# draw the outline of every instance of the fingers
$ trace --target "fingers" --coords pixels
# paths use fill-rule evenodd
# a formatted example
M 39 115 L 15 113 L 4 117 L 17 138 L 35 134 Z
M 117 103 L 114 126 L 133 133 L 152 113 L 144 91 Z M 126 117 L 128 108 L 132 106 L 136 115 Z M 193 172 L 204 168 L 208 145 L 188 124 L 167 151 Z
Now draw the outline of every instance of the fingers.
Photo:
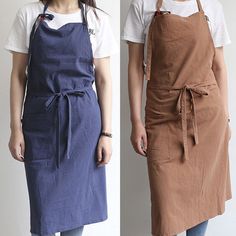
M 102 151 L 102 147 L 99 145 L 98 144 L 97 151 L 97 161 L 99 164 L 102 160 L 102 155 L 103 157 Z
M 133 149 L 134 147 L 135 152 L 139 154 L 139 155 L 146 156 L 147 143 L 147 139 L 146 135 L 144 135 L 142 136 L 137 138 L 136 140 L 132 141 Z
M 21 147 L 22 146 L 18 145 L 13 147 L 11 146 L 9 146 L 10 151 L 13 158 L 18 161 L 23 162 L 24 160 L 23 156 L 21 152 Z
M 145 153 L 146 154 L 147 148 L 147 136 L 145 132 L 145 136 L 144 134 L 142 138 L 143 146 L 143 150 Z M 146 155 L 145 155 L 145 156 L 146 156 Z
M 22 157 L 24 157 L 25 151 L 25 143 L 23 141 L 21 144 L 21 153 Z
M 111 158 L 111 151 L 110 151 L 105 148 L 99 148 L 99 152 L 98 161 L 97 163 L 98 167 L 104 166 L 104 165 L 108 164 Z

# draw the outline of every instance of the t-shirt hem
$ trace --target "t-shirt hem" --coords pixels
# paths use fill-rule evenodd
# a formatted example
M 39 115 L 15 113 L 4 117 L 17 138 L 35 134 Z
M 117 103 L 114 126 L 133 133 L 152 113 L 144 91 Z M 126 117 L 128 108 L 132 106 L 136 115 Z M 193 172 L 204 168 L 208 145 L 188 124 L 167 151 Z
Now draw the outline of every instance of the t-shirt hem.
M 215 44 L 215 48 L 220 47 L 222 47 L 228 45 L 232 43 L 231 40 L 228 40 L 228 41 L 221 43 L 217 43 Z
M 4 48 L 6 50 L 12 53 L 12 52 L 16 52 L 28 54 L 28 50 L 27 50 L 20 48 L 8 45 L 5 45 Z
M 120 51 L 117 49 L 109 52 L 100 53 L 93 56 L 95 57 L 93 58 L 97 59 L 102 58 L 109 57 L 113 55 L 118 53 Z
M 130 36 L 126 35 L 122 35 L 124 36 L 121 36 L 121 40 L 126 41 L 134 42 L 135 43 L 145 43 L 145 40 L 144 39 L 140 39 Z

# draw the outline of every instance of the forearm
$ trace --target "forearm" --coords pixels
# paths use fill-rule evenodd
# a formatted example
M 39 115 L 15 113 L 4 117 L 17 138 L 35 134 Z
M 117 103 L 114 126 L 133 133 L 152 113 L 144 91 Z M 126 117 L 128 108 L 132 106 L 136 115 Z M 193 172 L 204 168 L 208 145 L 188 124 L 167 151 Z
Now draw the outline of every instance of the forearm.
M 132 124 L 136 123 L 137 122 L 141 122 L 142 120 L 141 116 L 142 112 L 142 101 L 143 85 L 143 81 L 144 73 L 141 65 L 140 64 L 138 68 L 135 68 L 131 65 L 129 65 L 128 83 L 129 91 L 130 112 L 130 117 Z
M 104 132 L 108 132 L 111 133 L 112 127 L 111 121 L 112 117 L 112 85 L 110 72 L 105 75 L 97 75 L 96 77 L 97 83 L 96 81 L 96 86 L 101 113 L 102 123 L 102 129 Z
M 10 94 L 10 127 L 12 131 L 19 130 L 21 129 L 21 118 L 22 108 L 25 90 L 26 82 L 26 77 L 25 73 L 23 74 L 19 74 L 12 71 L 11 75 Z

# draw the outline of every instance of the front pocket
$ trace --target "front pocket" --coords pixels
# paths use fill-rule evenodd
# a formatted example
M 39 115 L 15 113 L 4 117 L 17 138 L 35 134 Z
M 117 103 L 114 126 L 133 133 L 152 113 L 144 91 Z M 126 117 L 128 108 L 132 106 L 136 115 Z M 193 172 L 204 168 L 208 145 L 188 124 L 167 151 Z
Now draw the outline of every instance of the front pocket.
M 150 161 L 151 160 L 155 160 L 156 162 L 161 163 L 167 162 L 171 160 L 169 142 L 169 128 L 167 123 L 162 123 L 157 125 L 147 128 L 146 129 L 148 141 L 147 155 Z
M 22 123 L 22 128 L 24 136 L 25 142 L 25 153 L 24 157 L 26 162 L 44 160 L 51 159 L 53 156 L 55 144 L 54 125 L 54 117 L 50 114 L 28 114 L 23 116 Z

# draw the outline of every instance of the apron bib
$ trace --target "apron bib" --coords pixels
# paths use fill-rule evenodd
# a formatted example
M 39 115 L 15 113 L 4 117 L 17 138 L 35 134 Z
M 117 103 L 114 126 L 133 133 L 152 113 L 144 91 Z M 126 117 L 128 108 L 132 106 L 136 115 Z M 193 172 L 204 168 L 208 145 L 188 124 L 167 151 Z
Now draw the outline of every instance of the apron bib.
M 80 4 L 81 13 L 83 18 L 83 23 L 68 23 L 57 29 L 53 29 L 48 26 L 46 20 L 53 20 L 54 16 L 46 13 L 48 5 L 46 3 L 43 13 L 38 16 L 33 26 L 30 39 L 28 73 L 27 90 L 22 120 L 22 127 L 25 140 L 25 167 L 30 204 L 31 232 L 40 235 L 50 235 L 54 233 L 76 228 L 80 226 L 105 220 L 107 217 L 105 167 L 97 168 L 96 163 L 96 149 L 101 130 L 101 118 L 100 109 L 95 92 L 92 87 L 94 80 L 93 56 L 84 6 Z
M 225 113 L 223 101 L 212 68 L 215 51 L 207 20 L 199 0 L 197 2 L 199 11 L 187 17 L 180 16 L 166 12 L 161 12 L 162 0 L 157 0 L 157 10 L 152 20 L 149 31 L 146 77 L 148 81 L 147 88 L 147 98 L 145 110 L 145 123 L 148 140 L 147 159 L 151 193 L 152 213 L 152 235 L 157 236 L 173 236 L 206 220 L 224 212 L 225 201 L 231 198 L 228 152 L 229 133 L 228 118 Z

